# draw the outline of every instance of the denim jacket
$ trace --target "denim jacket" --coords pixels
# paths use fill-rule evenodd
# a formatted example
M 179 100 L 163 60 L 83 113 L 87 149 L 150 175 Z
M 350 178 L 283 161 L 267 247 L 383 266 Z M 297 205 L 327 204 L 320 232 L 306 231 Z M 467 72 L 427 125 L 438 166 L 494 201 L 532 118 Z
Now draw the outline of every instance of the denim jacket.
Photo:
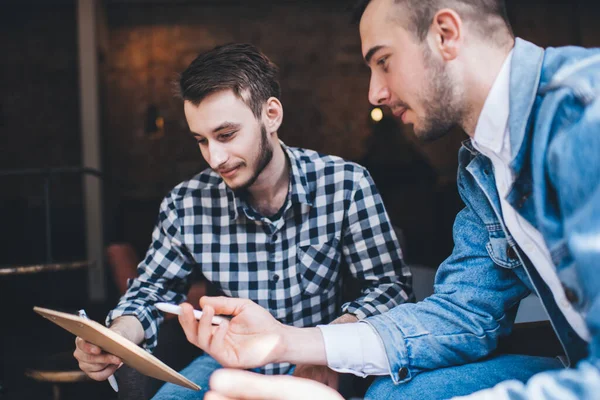
M 544 373 L 543 379 L 531 380 L 528 385 L 495 388 L 506 399 L 540 398 L 540 393 L 549 393 L 533 385 L 559 385 L 576 398 L 590 398 L 600 393 L 599 369 L 600 345 L 600 50 L 571 47 L 543 49 L 517 38 L 511 63 L 509 128 L 513 159 L 510 165 L 516 181 L 505 199 L 543 235 L 567 297 L 574 307 L 583 314 L 591 336 L 591 343 L 586 343 L 573 331 L 556 304 L 550 290 L 508 232 L 504 224 L 491 161 L 465 142 L 459 153 L 458 188 L 466 207 L 457 215 L 453 228 L 454 248 L 451 256 L 442 263 L 436 275 L 433 295 L 418 304 L 405 304 L 385 313 L 366 320 L 379 334 L 384 344 L 395 383 L 406 382 L 422 371 L 473 362 L 495 351 L 499 337 L 510 334 L 519 302 L 532 291 L 538 294 L 549 315 L 555 331 L 564 349 L 568 364 L 574 366 L 579 362 L 578 369 Z

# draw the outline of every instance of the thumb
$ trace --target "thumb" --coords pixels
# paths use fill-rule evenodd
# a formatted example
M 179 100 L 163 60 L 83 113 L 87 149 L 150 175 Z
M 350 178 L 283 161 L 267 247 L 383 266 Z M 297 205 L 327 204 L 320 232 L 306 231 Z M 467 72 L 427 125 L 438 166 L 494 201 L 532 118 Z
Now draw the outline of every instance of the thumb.
M 235 316 L 242 312 L 243 307 L 247 305 L 253 303 L 249 300 L 245 299 L 231 298 L 222 296 L 218 297 L 213 297 L 203 296 L 200 300 L 200 304 L 201 308 L 208 306 L 212 307 L 215 311 L 215 314 L 222 315 L 228 315 Z

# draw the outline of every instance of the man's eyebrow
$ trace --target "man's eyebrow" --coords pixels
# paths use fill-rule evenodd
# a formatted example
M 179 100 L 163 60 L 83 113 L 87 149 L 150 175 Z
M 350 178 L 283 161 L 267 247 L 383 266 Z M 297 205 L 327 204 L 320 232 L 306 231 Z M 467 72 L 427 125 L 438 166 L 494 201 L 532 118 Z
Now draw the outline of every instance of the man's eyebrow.
M 211 132 L 212 133 L 216 133 L 222 130 L 227 129 L 231 129 L 231 128 L 235 129 L 239 129 L 240 125 L 240 124 L 232 122 L 227 121 L 214 128 Z M 195 137 L 199 137 L 203 136 L 203 135 L 196 132 L 190 131 L 191 134 Z
M 214 133 L 218 132 L 222 130 L 231 128 L 238 129 L 240 126 L 240 124 L 232 122 L 224 122 L 212 130 L 212 133 Z
M 367 65 L 369 64 L 371 59 L 376 52 L 380 50 L 385 46 L 381 45 L 378 45 L 373 47 L 366 53 L 366 54 L 364 58 Z

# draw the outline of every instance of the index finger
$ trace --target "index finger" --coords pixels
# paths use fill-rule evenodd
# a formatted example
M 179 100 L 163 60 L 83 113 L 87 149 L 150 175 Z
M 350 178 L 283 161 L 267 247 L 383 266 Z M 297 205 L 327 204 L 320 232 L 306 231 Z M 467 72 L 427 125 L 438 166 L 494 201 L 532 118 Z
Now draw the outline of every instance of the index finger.
M 229 369 L 222 369 L 214 372 L 210 379 L 209 387 L 216 392 L 222 395 L 233 398 L 246 400 L 275 399 L 279 399 L 282 394 L 281 392 L 277 393 L 279 386 L 276 382 L 264 380 L 264 376 L 244 371 Z M 273 389 L 273 384 L 277 387 Z
M 246 371 L 227 369 L 221 369 L 214 372 L 210 379 L 210 388 L 219 394 L 236 399 L 253 400 L 269 399 L 278 400 L 289 400 L 313 398 L 332 400 L 343 400 L 340 394 L 332 389 L 324 385 L 311 380 L 286 376 L 266 376 Z
M 203 296 L 200 300 L 200 305 L 204 310 L 204 307 L 209 306 L 213 308 L 216 314 L 221 315 L 229 315 L 233 316 L 237 315 L 241 312 L 243 307 L 249 304 L 254 303 L 247 299 L 232 298 L 221 296 L 217 297 L 213 297 Z
M 210 392 L 207 392 L 204 398 L 206 400 L 236 400 L 231 398 L 223 396 L 220 394 L 213 391 L 208 391 Z

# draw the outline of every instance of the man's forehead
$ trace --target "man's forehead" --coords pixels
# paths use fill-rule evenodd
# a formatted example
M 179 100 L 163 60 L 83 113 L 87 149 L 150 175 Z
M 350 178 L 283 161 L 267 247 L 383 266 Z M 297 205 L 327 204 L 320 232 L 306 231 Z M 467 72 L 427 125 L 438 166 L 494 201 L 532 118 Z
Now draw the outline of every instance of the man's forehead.
M 359 28 L 360 33 L 363 58 L 373 48 L 377 46 L 383 46 L 386 39 L 389 35 L 390 23 L 390 18 L 388 18 L 389 4 L 387 4 L 394 1 L 392 0 L 372 0 L 367 6 L 360 21 Z
M 184 101 L 184 109 L 190 130 L 196 134 L 209 135 L 225 128 L 235 125 L 241 125 L 248 117 L 253 117 L 252 113 L 245 103 L 239 99 L 233 99 L 227 94 L 218 94 L 215 96 L 210 95 L 197 105 L 195 105 L 189 101 Z
M 203 111 L 210 110 L 210 112 L 214 112 L 215 110 L 224 109 L 229 110 L 233 109 L 240 110 L 238 109 L 248 108 L 246 103 L 230 89 L 226 89 L 224 90 L 216 91 L 206 95 L 199 103 L 195 104 L 186 99 L 184 102 L 184 107 L 191 111 Z

